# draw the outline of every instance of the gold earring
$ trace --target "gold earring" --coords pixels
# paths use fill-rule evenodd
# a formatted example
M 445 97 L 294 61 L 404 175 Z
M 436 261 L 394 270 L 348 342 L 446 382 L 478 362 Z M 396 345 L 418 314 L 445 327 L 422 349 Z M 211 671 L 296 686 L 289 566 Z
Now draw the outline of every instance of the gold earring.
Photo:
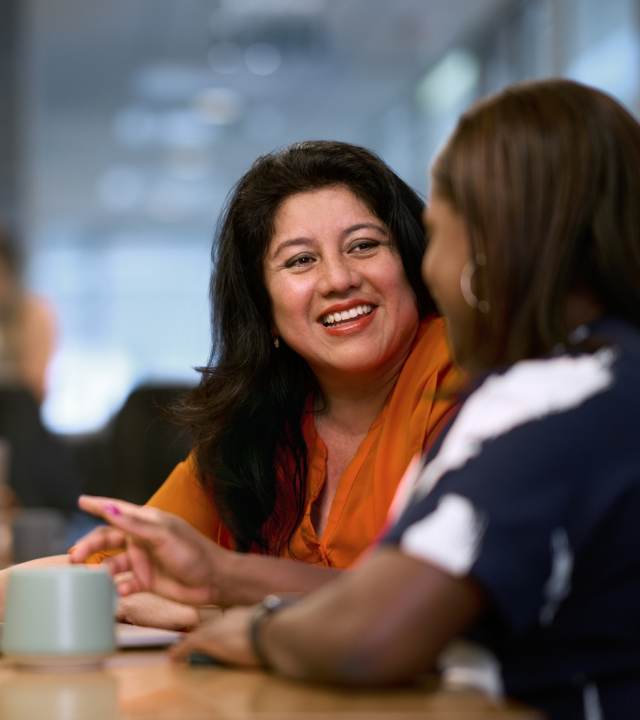
M 471 260 L 467 262 L 462 271 L 460 280 L 461 292 L 466 302 L 473 308 L 477 308 L 480 312 L 485 313 L 489 312 L 490 307 L 488 302 L 484 300 L 478 300 L 471 288 L 471 283 L 473 275 L 477 269 L 477 265 L 484 265 L 486 261 L 484 254 L 477 254 L 475 262 Z

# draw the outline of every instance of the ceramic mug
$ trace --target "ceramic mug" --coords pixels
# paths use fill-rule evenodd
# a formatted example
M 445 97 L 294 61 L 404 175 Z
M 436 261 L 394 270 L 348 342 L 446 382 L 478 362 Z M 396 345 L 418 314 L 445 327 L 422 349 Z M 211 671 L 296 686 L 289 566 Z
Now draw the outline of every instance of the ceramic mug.
M 33 666 L 94 666 L 100 664 L 105 657 L 115 650 L 114 616 L 117 599 L 115 587 L 106 569 L 92 569 L 78 564 L 78 566 L 16 569 L 11 571 L 7 593 L 2 644 L 4 653 L 15 664 Z

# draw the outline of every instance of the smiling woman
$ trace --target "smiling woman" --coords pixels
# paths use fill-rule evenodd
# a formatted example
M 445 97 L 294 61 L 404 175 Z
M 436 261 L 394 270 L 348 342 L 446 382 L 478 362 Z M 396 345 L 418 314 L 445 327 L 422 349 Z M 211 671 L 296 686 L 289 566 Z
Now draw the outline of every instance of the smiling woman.
M 259 159 L 235 187 L 221 219 L 213 251 L 212 304 L 213 348 L 209 366 L 201 369 L 202 382 L 175 414 L 192 431 L 195 448 L 148 504 L 181 515 L 216 544 L 217 605 L 255 602 L 270 592 L 306 592 L 336 577 L 336 570 L 350 567 L 369 546 L 383 526 L 398 483 L 409 464 L 442 425 L 450 403 L 436 393 L 456 381 L 445 336 L 445 328 L 419 275 L 425 242 L 421 219 L 423 201 L 377 157 L 365 149 L 341 143 L 320 141 L 297 144 Z M 143 624 L 186 627 L 199 620 L 193 609 L 169 605 L 149 596 L 136 597 L 121 608 L 121 617 Z

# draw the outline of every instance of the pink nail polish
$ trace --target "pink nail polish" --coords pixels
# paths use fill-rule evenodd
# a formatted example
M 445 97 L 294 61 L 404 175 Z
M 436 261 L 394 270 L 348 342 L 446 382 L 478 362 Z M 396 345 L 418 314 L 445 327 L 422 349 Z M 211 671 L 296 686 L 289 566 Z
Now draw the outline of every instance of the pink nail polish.
M 103 506 L 105 511 L 106 512 L 110 514 L 118 516 L 121 515 L 121 512 L 115 505 L 111 504 L 106 504 Z

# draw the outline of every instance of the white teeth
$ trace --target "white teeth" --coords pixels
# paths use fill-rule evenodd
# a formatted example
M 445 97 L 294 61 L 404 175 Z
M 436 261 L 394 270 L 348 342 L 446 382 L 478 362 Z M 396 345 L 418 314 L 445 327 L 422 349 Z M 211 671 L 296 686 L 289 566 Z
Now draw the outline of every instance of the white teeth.
M 366 315 L 373 311 L 373 306 L 366 304 L 360 305 L 347 311 L 329 313 L 323 317 L 322 321 L 325 326 L 333 326 L 345 321 L 349 321 L 360 315 Z

